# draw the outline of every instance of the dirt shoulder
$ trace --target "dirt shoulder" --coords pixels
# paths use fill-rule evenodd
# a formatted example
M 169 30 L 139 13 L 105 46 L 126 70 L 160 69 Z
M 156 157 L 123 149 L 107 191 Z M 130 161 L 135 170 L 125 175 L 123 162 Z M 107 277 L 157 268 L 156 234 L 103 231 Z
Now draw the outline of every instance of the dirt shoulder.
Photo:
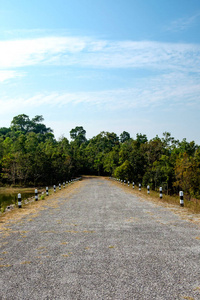
M 139 197 L 140 200 L 144 201 L 148 201 L 153 203 L 157 205 L 158 206 L 165 207 L 169 209 L 174 213 L 176 214 L 184 220 L 186 220 L 194 223 L 200 226 L 200 214 L 193 213 L 188 209 L 185 207 L 181 207 L 178 205 L 173 204 L 166 202 L 163 200 L 161 201 L 158 194 L 158 197 L 152 197 L 150 193 L 150 195 L 147 195 L 146 190 L 145 192 L 141 192 L 136 189 L 133 189 L 131 185 L 130 184 L 129 188 L 127 184 L 125 185 L 115 181 L 105 178 L 106 179 L 113 184 L 119 187 L 127 193 L 129 193 L 138 197 Z

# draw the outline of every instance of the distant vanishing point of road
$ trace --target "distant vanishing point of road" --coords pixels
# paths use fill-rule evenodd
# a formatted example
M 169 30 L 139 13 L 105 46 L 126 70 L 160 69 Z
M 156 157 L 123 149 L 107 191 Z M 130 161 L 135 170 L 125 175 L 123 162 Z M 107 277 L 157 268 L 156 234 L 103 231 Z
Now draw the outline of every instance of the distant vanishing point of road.
M 111 299 L 118 300 L 125 299 L 149 300 L 156 299 L 170 300 L 177 299 L 200 299 L 200 230 L 199 225 L 182 219 L 168 208 L 137 197 L 134 193 L 128 192 L 116 183 L 102 178 L 93 177 L 85 179 L 57 192 L 45 199 L 29 205 L 16 212 L 10 219 L 6 218 L 0 219 L 1 232 L 0 237 L 0 299 L 12 300 L 16 299 L 33 300 L 51 299 L 66 300 L 82 300 Z

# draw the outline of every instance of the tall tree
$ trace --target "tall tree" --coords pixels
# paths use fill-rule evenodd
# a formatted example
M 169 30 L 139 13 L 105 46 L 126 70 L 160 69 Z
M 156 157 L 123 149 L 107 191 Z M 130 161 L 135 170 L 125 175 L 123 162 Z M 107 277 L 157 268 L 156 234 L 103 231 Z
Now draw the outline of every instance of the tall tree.
M 83 143 L 86 142 L 86 132 L 82 126 L 77 126 L 73 129 L 71 129 L 70 134 L 71 139 L 76 142 L 79 146 Z
M 130 140 L 130 134 L 128 132 L 124 131 L 120 134 L 120 142 L 123 143 L 129 140 Z

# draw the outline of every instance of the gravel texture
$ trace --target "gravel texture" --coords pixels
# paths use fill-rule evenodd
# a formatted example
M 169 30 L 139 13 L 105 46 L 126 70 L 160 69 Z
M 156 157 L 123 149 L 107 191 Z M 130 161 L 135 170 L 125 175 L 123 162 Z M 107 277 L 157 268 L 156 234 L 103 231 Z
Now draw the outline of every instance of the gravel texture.
M 126 299 L 170 299 L 200 299 L 200 230 L 199 225 L 182 219 L 168 208 L 156 204 L 136 196 L 128 191 L 131 187 L 122 188 L 120 184 L 101 178 L 89 178 L 73 185 L 72 192 L 68 194 L 68 188 L 61 190 L 47 200 L 43 200 L 43 205 L 35 212 L 26 213 L 21 219 L 11 220 L 5 224 L 0 237 L 0 299 L 10 300 L 15 299 L 35 300 L 42 299 L 70 299 L 75 300 L 94 299 L 113 299 L 117 300 Z

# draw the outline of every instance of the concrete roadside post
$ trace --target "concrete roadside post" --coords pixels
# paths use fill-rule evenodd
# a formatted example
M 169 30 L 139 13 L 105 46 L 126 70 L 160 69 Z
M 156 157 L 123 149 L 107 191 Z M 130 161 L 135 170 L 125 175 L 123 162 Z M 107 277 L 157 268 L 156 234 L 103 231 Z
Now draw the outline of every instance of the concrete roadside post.
M 133 186 L 133 190 L 134 188 L 134 182 L 132 184 Z
M 18 208 L 21 208 L 22 207 L 21 198 L 21 194 L 19 192 L 18 197 Z
M 148 184 L 147 189 L 147 194 L 150 194 L 150 186 Z
M 141 184 L 139 182 L 139 191 L 141 191 Z
M 38 201 L 38 191 L 39 190 L 35 189 L 35 201 Z
M 48 188 L 47 186 L 46 188 L 46 196 L 48 196 L 49 195 Z
M 184 191 L 180 191 L 179 193 L 180 199 L 180 206 L 183 207 L 184 205 L 183 192 Z
M 53 188 L 54 188 L 54 192 L 56 192 L 56 185 L 54 185 Z
M 162 187 L 159 188 L 160 194 L 160 199 L 162 199 Z
M 59 190 L 61 190 L 61 184 L 59 182 Z

